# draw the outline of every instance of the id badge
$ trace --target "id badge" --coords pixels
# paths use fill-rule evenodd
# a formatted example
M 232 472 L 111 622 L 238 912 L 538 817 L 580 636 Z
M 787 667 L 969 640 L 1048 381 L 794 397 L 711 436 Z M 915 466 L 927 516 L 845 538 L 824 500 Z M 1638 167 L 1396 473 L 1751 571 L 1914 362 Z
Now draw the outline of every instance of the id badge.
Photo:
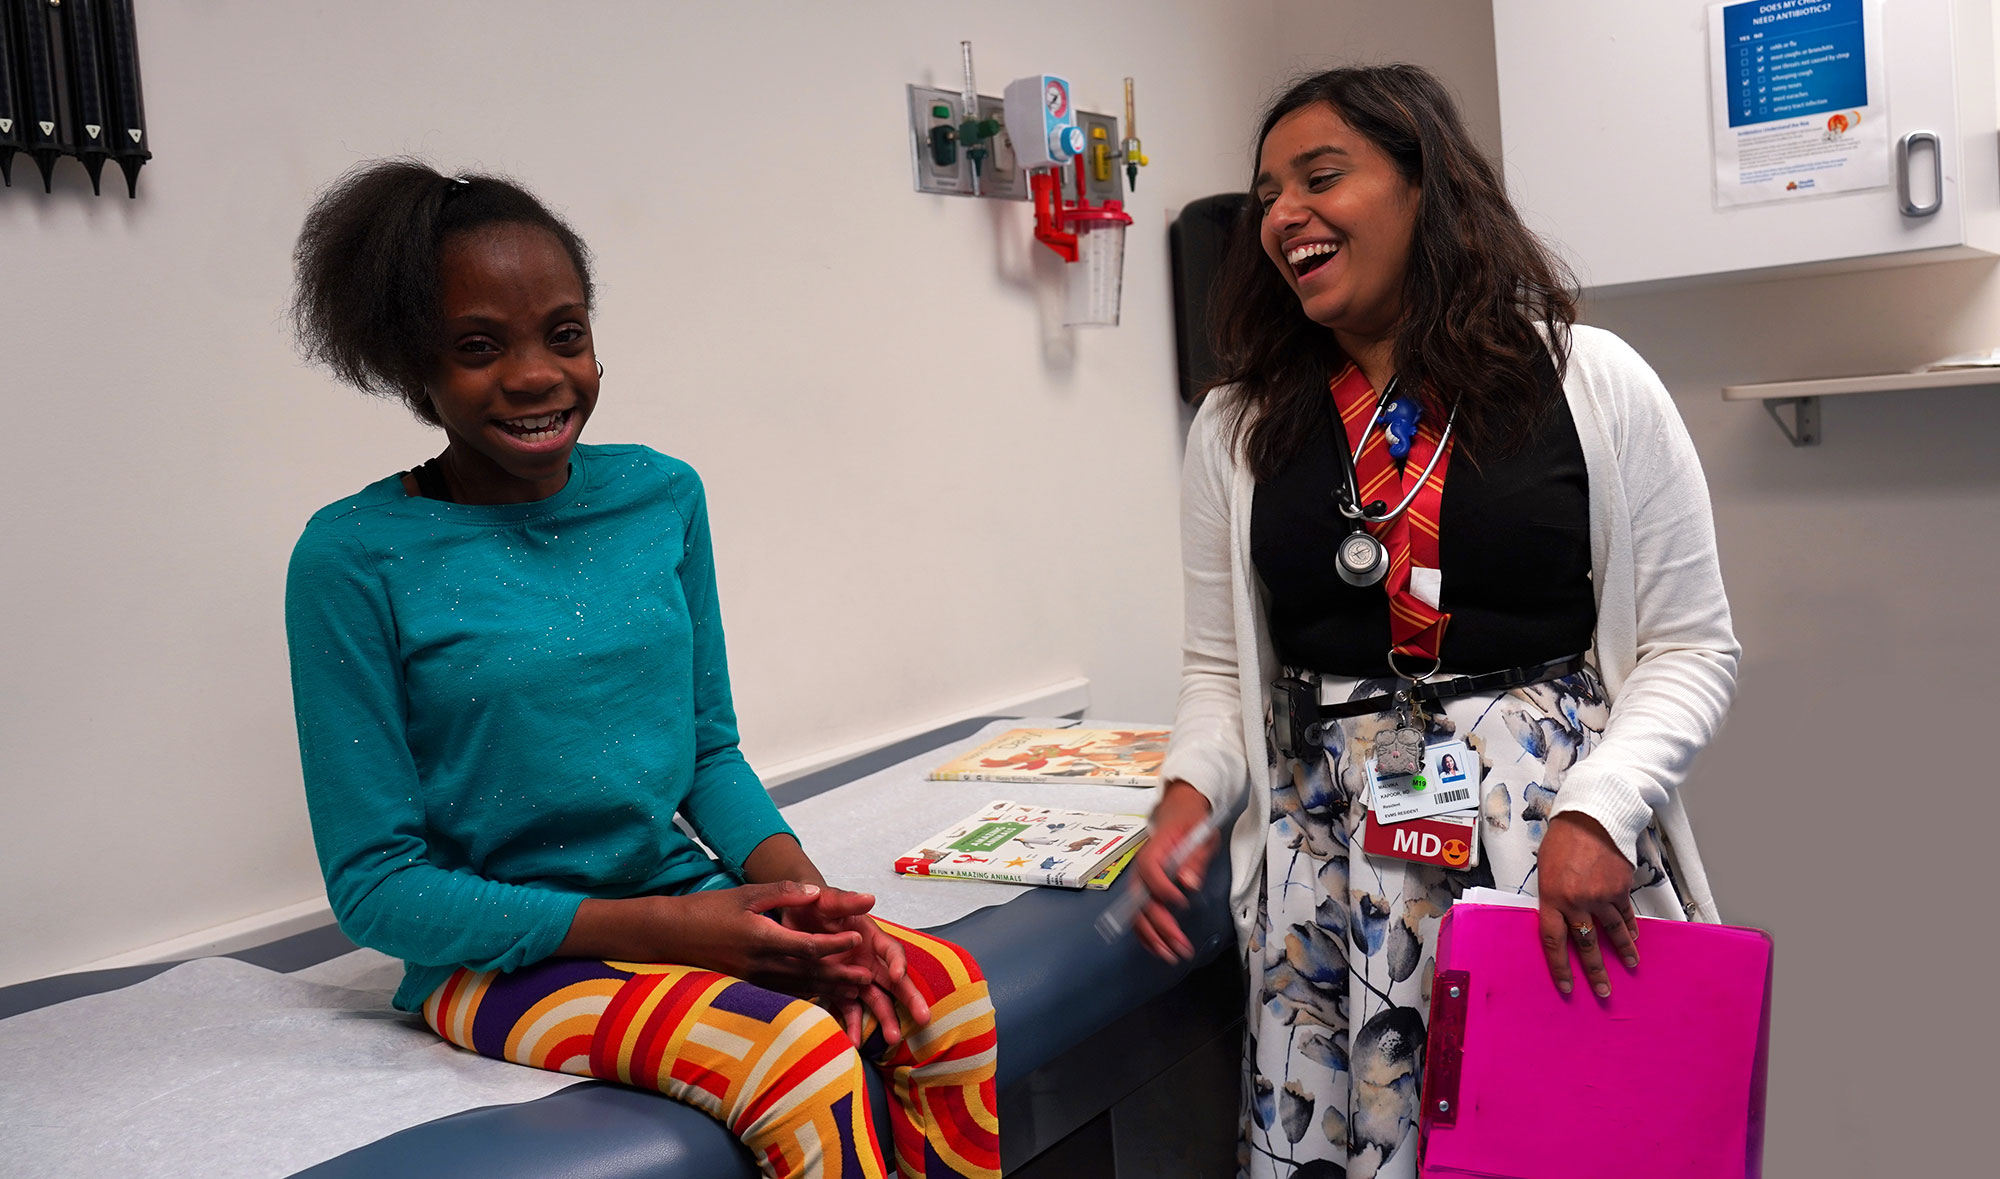
M 1368 764 L 1373 821 L 1386 825 L 1474 810 L 1479 806 L 1480 761 L 1477 752 L 1463 739 L 1435 743 L 1425 748 L 1422 774 L 1377 774 L 1377 763 L 1371 758 Z

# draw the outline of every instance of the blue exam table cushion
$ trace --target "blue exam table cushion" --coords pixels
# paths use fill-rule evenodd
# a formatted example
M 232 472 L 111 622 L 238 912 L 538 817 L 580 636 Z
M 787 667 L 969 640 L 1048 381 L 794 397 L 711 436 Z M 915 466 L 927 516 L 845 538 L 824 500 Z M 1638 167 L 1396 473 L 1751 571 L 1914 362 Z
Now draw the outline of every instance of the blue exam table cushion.
M 1154 1015 L 1147 1005 L 1174 990 L 1182 1022 L 1191 1010 L 1226 1022 L 1240 1012 L 1207 1010 L 1218 1005 L 1209 991 L 1193 994 L 1183 982 L 1195 969 L 1227 957 L 1234 972 L 1226 856 L 1217 856 L 1182 921 L 1197 951 L 1193 962 L 1172 966 L 1148 956 L 1131 936 L 1106 944 L 1092 926 L 1117 893 L 933 882 L 908 887 L 965 891 L 943 895 L 985 898 L 995 888 L 1012 898 L 935 926 L 929 931 L 964 946 L 983 967 L 995 1006 L 999 1032 L 998 1079 L 1002 1104 L 1050 1091 L 1036 1073 L 1071 1052 L 1088 1058 L 1084 1085 L 1067 1076 L 1061 1089 L 1101 1098 L 1104 1109 L 1139 1081 L 1119 1074 L 1121 1062 L 1162 1053 L 1105 1051 L 1107 1027 Z M 753 1179 L 757 1173 L 748 1153 L 720 1123 L 658 1094 L 585 1081 L 536 1100 L 467 1110 L 399 1131 L 299 1172 L 313 1178 L 464 1175 L 489 1177 L 561 1174 L 594 1179 L 687 1179 L 692 1176 Z M 1012 725 L 1063 723 L 983 718 L 934 731 L 774 789 L 780 804 L 797 804 L 844 786 L 887 785 L 916 798 L 899 778 L 945 745 Z M 121 988 L 170 967 L 166 964 L 52 978 L 0 989 L 0 1018 L 85 995 Z M 346 953 L 352 945 L 329 926 L 233 956 L 271 970 L 293 971 Z M 1003 1153 L 1012 1162 L 1047 1144 L 1023 1142 L 1025 1120 L 1002 1119 Z M 875 1069 L 868 1074 L 881 1141 L 889 1143 L 888 1100 Z M 1131 804 L 1092 804 L 1092 809 L 1145 809 L 1151 792 L 1130 791 Z M 946 809 L 958 808 L 967 784 L 930 784 L 933 789 L 956 785 Z M 972 783 L 981 801 L 1008 786 Z
M 1174 987 L 1194 969 L 1233 951 L 1226 856 L 1217 856 L 1182 922 L 1198 952 L 1192 962 L 1172 965 L 1151 957 L 1129 936 L 1107 945 L 1092 926 L 1116 892 L 1033 889 L 1004 905 L 986 908 L 930 932 L 969 949 L 986 974 L 999 1025 L 998 1082 L 1002 1095 L 1100 1030 Z M 590 1082 L 531 1102 L 469 1111 L 405 1130 L 299 1173 L 301 1179 L 385 1179 L 463 1174 L 498 1179 L 559 1174 L 597 1179 L 757 1179 L 750 1156 L 723 1126 L 692 1109 L 656 1094 Z M 870 1069 L 870 1087 L 880 1140 L 889 1143 L 886 1100 L 877 1071 Z

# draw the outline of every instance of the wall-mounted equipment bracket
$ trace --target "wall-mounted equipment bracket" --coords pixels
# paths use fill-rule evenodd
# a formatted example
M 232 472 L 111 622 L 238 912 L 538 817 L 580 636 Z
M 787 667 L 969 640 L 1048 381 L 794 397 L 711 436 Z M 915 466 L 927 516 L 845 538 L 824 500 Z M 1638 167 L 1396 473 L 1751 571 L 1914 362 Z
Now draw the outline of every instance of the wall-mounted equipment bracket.
M 1795 447 L 1816 446 L 1821 442 L 1820 402 L 1823 397 L 1856 394 L 1981 387 L 2000 388 L 2000 366 L 1983 363 L 1958 365 L 1908 372 L 1746 384 L 1723 386 L 1722 396 L 1725 401 L 1760 401 Z M 1789 427 L 1780 413 L 1780 407 L 1790 405 L 1794 420 Z
M 1033 200 L 1028 175 L 1018 164 L 1004 119 L 1004 102 L 1000 97 L 976 95 L 976 119 L 990 119 L 999 124 L 975 185 L 970 156 L 957 137 L 965 122 L 963 95 L 934 87 L 913 84 L 907 87 L 914 184 L 915 191 L 937 195 L 970 196 L 1016 201 Z M 1105 152 L 1103 169 L 1084 169 L 1086 198 L 1096 202 L 1123 199 L 1126 190 L 1120 169 L 1109 164 L 1124 162 L 1120 152 Z M 1091 145 L 1117 143 L 1118 125 L 1113 116 L 1079 110 L 1076 118 Z M 1065 196 L 1074 198 L 1075 169 L 1060 169 Z
M 1771 398 L 1763 400 L 1764 408 L 1794 447 L 1818 446 L 1821 440 L 1820 404 L 1817 395 L 1793 398 Z M 1787 424 L 1780 407 L 1791 407 L 1793 418 L 1792 424 Z

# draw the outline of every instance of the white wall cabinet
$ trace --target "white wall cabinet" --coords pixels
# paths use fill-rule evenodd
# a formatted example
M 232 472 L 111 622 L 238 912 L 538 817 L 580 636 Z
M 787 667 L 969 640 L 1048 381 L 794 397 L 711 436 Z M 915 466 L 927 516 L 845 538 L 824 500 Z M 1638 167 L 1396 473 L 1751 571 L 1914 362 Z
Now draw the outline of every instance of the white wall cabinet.
M 1996 117 L 1993 0 L 1884 0 L 1882 48 L 1889 112 L 1890 187 L 1720 208 L 1714 202 L 1707 0 L 1493 0 L 1505 177 L 1510 193 L 1530 224 L 1563 252 L 1585 287 L 1601 294 L 1656 289 L 1711 280 L 1855 269 L 2000 253 L 2000 117 Z M 1905 215 L 1895 182 L 1896 142 L 1914 130 L 1937 134 L 1942 202 L 1930 216 Z M 1920 196 L 1929 196 L 1932 166 L 1921 149 L 1912 161 Z

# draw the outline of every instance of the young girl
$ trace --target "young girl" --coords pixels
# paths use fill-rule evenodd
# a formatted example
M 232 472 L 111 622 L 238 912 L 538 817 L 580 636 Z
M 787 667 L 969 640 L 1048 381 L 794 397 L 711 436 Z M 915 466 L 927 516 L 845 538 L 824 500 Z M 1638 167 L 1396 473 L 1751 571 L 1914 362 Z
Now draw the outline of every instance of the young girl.
M 313 516 L 292 557 L 285 605 L 305 786 L 330 903 L 349 937 L 407 962 L 395 1003 L 462 1048 L 520 1063 L 656 1089 L 729 1125 L 768 1176 L 884 1176 L 861 1070 L 863 1052 L 890 1072 L 895 1163 L 903 1176 L 998 1176 L 993 1013 L 979 969 L 959 947 L 869 917 L 873 897 L 827 886 L 738 750 L 702 485 L 690 466 L 642 446 L 577 443 L 599 395 L 589 254 L 576 234 L 525 190 L 497 176 L 448 178 L 419 163 L 393 160 L 357 168 L 314 204 L 298 242 L 295 317 L 305 352 L 360 389 L 397 398 L 446 435 L 443 452 L 411 471 L 381 479 Z

